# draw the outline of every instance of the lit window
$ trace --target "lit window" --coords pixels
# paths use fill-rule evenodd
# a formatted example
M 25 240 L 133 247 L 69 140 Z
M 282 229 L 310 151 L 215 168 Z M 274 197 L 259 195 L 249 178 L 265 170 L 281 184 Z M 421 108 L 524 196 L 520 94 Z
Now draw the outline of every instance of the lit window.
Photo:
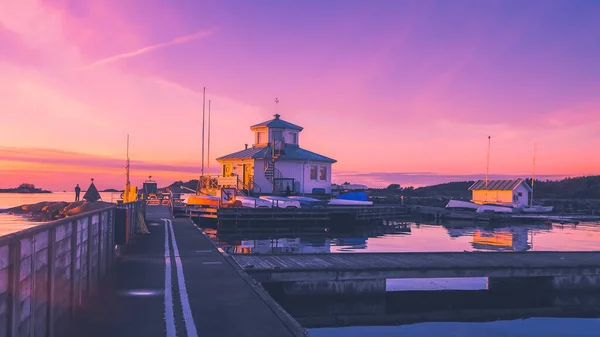
M 320 169 L 320 176 L 319 180 L 327 181 L 327 167 L 325 166 L 321 166 Z
M 317 180 L 318 167 L 316 166 L 311 166 L 310 169 L 310 179 L 313 180 Z

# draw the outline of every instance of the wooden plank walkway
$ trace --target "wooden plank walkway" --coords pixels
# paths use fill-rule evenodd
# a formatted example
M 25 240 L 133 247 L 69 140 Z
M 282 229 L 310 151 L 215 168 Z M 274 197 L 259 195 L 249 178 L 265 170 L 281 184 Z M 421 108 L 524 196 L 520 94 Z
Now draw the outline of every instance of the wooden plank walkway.
M 348 280 L 394 278 L 433 278 L 456 277 L 525 277 L 571 275 L 600 275 L 600 252 L 519 252 L 501 253 L 479 252 L 445 252 L 443 253 L 355 253 L 284 255 L 232 255 L 235 262 L 258 281 L 272 282 L 332 280 Z

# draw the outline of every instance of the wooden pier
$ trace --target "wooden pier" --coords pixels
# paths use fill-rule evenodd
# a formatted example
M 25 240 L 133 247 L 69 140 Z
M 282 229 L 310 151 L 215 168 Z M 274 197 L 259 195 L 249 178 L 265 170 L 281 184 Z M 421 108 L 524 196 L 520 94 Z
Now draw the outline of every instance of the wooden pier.
M 488 285 L 495 288 L 512 287 L 539 287 L 546 286 L 556 289 L 600 289 L 600 252 L 522 252 L 500 253 L 478 252 L 446 252 L 442 253 L 365 253 L 278 255 L 231 255 L 237 264 L 259 282 L 274 283 L 281 283 L 287 286 L 291 293 L 342 293 L 349 292 L 370 293 L 385 292 L 385 280 L 400 278 L 445 278 L 468 277 L 489 277 Z
M 315 222 L 338 221 L 365 221 L 395 219 L 406 216 L 410 214 L 410 209 L 404 206 L 391 205 L 387 206 L 333 206 L 320 209 L 282 208 L 222 208 L 210 207 L 188 208 L 188 216 L 194 218 L 215 219 L 221 222 L 251 223 L 262 222 Z

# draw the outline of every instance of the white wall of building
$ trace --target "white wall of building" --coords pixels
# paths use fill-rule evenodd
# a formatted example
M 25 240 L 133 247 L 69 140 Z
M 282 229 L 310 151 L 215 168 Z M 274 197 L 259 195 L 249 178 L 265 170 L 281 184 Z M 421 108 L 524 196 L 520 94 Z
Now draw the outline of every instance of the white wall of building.
M 303 193 L 312 193 L 313 188 L 324 188 L 327 193 L 331 193 L 331 171 L 332 165 L 331 163 L 315 162 L 308 162 L 304 164 L 304 184 L 302 185 Z M 311 167 L 317 166 L 317 180 L 311 179 Z M 322 167 L 326 168 L 326 179 L 322 179 L 321 174 L 321 169 Z
M 513 197 L 517 199 L 516 200 L 515 204 L 519 205 L 517 206 L 522 206 L 530 204 L 529 203 L 529 191 L 525 186 L 523 183 L 513 190 Z
M 260 187 L 261 193 L 272 193 L 272 183 L 267 180 L 264 173 L 264 159 L 254 159 L 254 183 Z

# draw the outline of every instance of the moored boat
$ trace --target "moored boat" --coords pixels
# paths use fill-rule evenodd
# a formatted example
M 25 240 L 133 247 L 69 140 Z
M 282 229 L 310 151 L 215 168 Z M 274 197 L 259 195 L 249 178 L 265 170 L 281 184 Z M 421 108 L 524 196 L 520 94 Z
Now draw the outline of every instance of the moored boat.
M 284 197 L 267 195 L 269 196 L 260 196 L 261 199 L 267 200 L 271 202 L 273 206 L 273 207 L 282 208 L 301 208 L 301 203 L 297 200 L 292 199 Z

